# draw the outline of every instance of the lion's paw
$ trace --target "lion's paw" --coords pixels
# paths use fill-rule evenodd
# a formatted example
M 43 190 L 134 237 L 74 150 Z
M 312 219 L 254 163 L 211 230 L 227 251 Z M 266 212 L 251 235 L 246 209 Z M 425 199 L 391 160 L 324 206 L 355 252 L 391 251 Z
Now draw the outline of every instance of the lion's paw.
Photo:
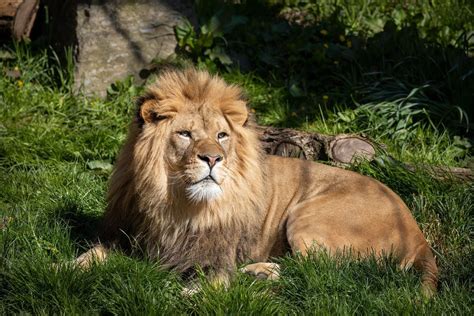
M 279 279 L 280 273 L 280 267 L 278 264 L 274 263 L 265 262 L 261 262 L 259 263 L 249 264 L 241 269 L 241 272 L 254 276 L 259 279 L 262 279 L 275 280 Z

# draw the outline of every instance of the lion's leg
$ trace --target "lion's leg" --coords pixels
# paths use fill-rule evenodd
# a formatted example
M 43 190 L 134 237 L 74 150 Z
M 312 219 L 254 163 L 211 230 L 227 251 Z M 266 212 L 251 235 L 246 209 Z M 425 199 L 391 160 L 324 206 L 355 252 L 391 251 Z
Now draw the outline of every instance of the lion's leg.
M 108 255 L 109 251 L 109 249 L 102 244 L 97 244 L 97 245 L 81 255 L 73 261 L 73 264 L 78 267 L 82 269 L 86 270 L 90 268 L 94 262 L 96 263 L 100 263 L 105 261 Z
M 299 254 L 305 256 L 311 251 L 315 251 L 324 249 L 330 253 L 335 253 L 337 249 L 337 245 L 335 245 L 328 230 L 324 225 L 320 225 L 317 220 L 307 217 L 305 213 L 304 208 L 300 208 L 293 211 L 288 218 L 286 232 L 288 243 L 293 254 Z
M 277 263 L 263 262 L 256 263 L 247 265 L 241 269 L 241 272 L 254 276 L 259 279 L 264 279 L 275 280 L 279 279 L 280 273 L 280 267 Z
M 222 270 L 220 271 L 213 271 L 206 275 L 207 283 L 214 288 L 219 288 L 226 289 L 229 287 L 230 283 L 233 273 L 227 270 Z M 189 281 L 184 289 L 180 292 L 184 296 L 191 296 L 201 291 L 203 285 L 196 279 Z

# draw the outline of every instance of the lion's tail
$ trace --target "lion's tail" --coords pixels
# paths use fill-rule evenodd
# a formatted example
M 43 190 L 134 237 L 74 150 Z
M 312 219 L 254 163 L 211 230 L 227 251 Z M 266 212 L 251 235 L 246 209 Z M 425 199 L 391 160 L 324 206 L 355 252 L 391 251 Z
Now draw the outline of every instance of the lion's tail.
M 422 292 L 424 296 L 428 298 L 433 296 L 437 292 L 438 276 L 438 269 L 435 258 L 427 243 L 419 252 L 414 262 L 414 267 L 422 273 L 421 279 L 422 283 Z

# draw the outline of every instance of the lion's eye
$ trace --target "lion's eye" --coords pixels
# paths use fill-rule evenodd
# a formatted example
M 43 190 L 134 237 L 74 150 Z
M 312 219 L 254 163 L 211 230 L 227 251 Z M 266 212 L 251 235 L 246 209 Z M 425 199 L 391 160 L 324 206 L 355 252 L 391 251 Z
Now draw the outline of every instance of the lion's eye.
M 218 132 L 217 138 L 219 139 L 223 139 L 229 136 L 228 135 L 228 134 L 224 132 L 220 132 L 219 134 Z
M 186 138 L 191 138 L 191 132 L 189 131 L 183 130 L 185 131 L 180 131 L 176 132 L 180 135 L 179 136 Z

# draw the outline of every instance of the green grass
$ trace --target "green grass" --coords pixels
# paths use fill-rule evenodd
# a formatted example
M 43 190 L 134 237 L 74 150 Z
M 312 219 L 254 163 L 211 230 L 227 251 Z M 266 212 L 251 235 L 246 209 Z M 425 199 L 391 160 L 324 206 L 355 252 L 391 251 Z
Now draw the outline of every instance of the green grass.
M 0 224 L 0 314 L 151 314 L 249 315 L 354 314 L 446 314 L 469 315 L 474 309 L 472 272 L 474 268 L 473 236 L 474 184 L 449 180 L 441 181 L 433 179 L 423 168 L 411 173 L 386 157 L 352 167 L 356 171 L 380 180 L 397 192 L 409 206 L 434 250 L 441 270 L 439 292 L 431 301 L 425 301 L 419 293 L 419 275 L 413 271 L 403 272 L 398 270 L 389 258 L 380 265 L 372 259 L 359 262 L 341 258 L 336 262 L 323 254 L 302 258 L 288 256 L 278 259 L 283 268 L 281 280 L 272 282 L 256 280 L 239 274 L 227 290 L 217 289 L 204 283 L 203 291 L 191 297 L 184 297 L 180 294 L 183 282 L 178 275 L 161 269 L 159 263 L 128 257 L 116 251 L 107 263 L 83 272 L 66 266 L 56 270 L 52 264 L 70 260 L 86 249 L 96 236 L 97 228 L 105 207 L 105 195 L 110 168 L 127 133 L 127 126 L 135 111 L 133 99 L 142 90 L 126 80 L 111 87 L 107 100 L 101 100 L 72 94 L 69 72 L 57 66 L 57 59 L 46 52 L 33 53 L 29 47 L 18 46 L 12 51 L 13 59 L 0 61 Z M 421 166 L 426 164 L 464 166 L 472 162 L 472 152 L 464 135 L 458 136 L 448 129 L 411 118 L 424 112 L 402 111 L 404 103 L 371 99 L 371 106 L 348 107 L 332 93 L 313 95 L 303 98 L 293 96 L 277 76 L 271 80 L 258 71 L 248 73 L 232 70 L 221 74 L 229 81 L 243 86 L 260 123 L 301 128 L 310 131 L 330 134 L 343 133 L 363 133 L 386 145 L 389 154 L 399 160 Z M 21 74 L 19 78 L 4 76 L 5 71 L 17 67 Z M 388 120 L 393 117 L 398 118 L 393 124 Z

